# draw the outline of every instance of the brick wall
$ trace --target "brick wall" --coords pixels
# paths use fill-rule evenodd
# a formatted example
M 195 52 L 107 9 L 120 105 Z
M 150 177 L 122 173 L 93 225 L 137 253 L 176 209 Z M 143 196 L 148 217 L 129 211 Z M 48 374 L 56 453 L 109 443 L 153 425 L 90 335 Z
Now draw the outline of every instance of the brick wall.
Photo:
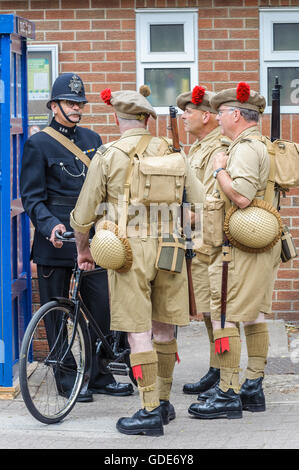
M 198 8 L 199 83 L 214 91 L 235 85 L 241 80 L 247 81 L 253 89 L 259 89 L 259 24 L 258 11 L 259 7 L 299 6 L 299 0 L 46 0 L 16 0 L 12 1 L 0 1 L 0 13 L 14 13 L 29 19 L 35 22 L 37 31 L 35 43 L 54 43 L 59 45 L 59 73 L 73 71 L 80 74 L 85 83 L 89 103 L 82 124 L 92 128 L 100 134 L 104 142 L 114 140 L 118 135 L 111 110 L 100 101 L 99 94 L 102 89 L 109 87 L 113 90 L 136 89 L 135 8 Z M 281 265 L 275 286 L 273 310 L 275 318 L 299 318 L 299 282 L 298 277 L 299 259 Z M 299 249 L 299 189 L 290 192 L 286 198 L 282 200 L 282 217 L 291 229 L 296 243 Z M 299 142 L 299 115 L 283 115 L 281 121 L 282 137 Z M 152 119 L 149 126 L 152 132 L 158 135 L 167 135 L 167 116 L 159 116 L 155 123 Z M 187 151 L 194 139 L 186 135 L 180 122 L 179 128 L 181 140 Z M 265 115 L 262 122 L 262 131 L 268 136 L 270 131 L 270 118 Z M 38 304 L 38 298 L 35 293 L 34 299 Z

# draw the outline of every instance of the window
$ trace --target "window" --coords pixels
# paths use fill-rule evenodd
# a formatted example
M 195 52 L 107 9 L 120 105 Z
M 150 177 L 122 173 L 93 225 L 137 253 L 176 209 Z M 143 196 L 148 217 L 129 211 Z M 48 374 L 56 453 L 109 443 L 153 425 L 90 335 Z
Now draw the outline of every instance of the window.
M 176 104 L 176 98 L 180 93 L 191 90 L 198 83 L 197 52 L 197 9 L 166 9 L 145 10 L 136 10 L 137 23 L 136 27 L 137 53 L 137 87 L 145 83 L 151 88 L 151 94 L 148 98 L 159 114 L 168 113 L 168 106 Z
M 276 76 L 279 76 L 279 82 L 282 86 L 280 95 L 281 113 L 299 113 L 299 8 L 291 8 L 281 9 L 269 8 L 260 10 L 260 22 L 261 68 L 260 73 L 261 93 L 266 97 L 267 105 L 265 112 L 271 112 L 272 89 L 274 85 Z

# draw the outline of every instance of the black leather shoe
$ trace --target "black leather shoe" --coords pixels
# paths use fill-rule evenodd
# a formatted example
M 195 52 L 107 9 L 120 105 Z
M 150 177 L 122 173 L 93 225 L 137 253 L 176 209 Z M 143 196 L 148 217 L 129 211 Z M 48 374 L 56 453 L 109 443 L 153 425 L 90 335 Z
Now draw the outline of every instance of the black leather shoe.
M 213 386 L 209 389 L 204 392 L 200 393 L 197 398 L 198 401 L 204 401 L 209 398 L 211 397 L 215 394 L 216 390 L 216 386 L 219 385 L 220 380 L 218 380 L 215 384 L 214 386 Z
M 132 384 L 128 383 L 124 383 L 114 382 L 113 383 L 107 384 L 105 386 L 98 388 L 90 388 L 91 392 L 97 394 L 103 394 L 115 396 L 128 396 L 133 394 L 134 390 Z
M 94 401 L 93 400 L 93 396 L 91 391 L 89 390 L 87 390 L 83 392 L 80 392 L 76 400 L 78 402 L 85 403 Z M 65 391 L 63 392 L 59 392 L 60 395 L 64 397 L 69 398 L 71 392 L 69 391 Z
M 183 388 L 183 392 L 187 394 L 198 394 L 207 390 L 214 386 L 216 382 L 220 379 L 220 369 L 210 367 L 206 375 L 201 378 L 198 382 L 185 384 Z
M 236 394 L 231 388 L 227 392 L 223 392 L 217 385 L 216 387 L 216 391 L 214 395 L 203 402 L 195 403 L 189 407 L 188 412 L 193 415 L 197 418 L 205 419 L 224 418 L 233 419 L 238 418 L 242 418 L 242 405 L 241 400 L 239 394 Z
M 254 412 L 261 412 L 266 410 L 266 406 L 264 392 L 262 386 L 263 377 L 256 379 L 246 379 L 241 387 L 240 392 L 240 396 L 243 410 Z
M 160 411 L 160 406 L 152 411 L 149 411 L 145 409 L 141 409 L 135 413 L 132 417 L 123 417 L 119 419 L 116 425 L 117 430 L 122 433 L 127 434 L 133 435 L 142 434 L 150 436 L 160 436 L 164 434 L 161 412 Z
M 163 425 L 165 425 L 169 424 L 170 421 L 176 418 L 176 415 L 174 407 L 169 401 L 164 400 L 160 400 L 160 408 L 162 419 Z

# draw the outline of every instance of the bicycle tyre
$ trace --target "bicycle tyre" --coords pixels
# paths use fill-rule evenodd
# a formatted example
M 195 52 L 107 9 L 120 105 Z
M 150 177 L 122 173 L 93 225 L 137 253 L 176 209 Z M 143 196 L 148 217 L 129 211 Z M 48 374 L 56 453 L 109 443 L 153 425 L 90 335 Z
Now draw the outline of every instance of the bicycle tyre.
M 42 306 L 34 315 L 29 323 L 24 335 L 20 351 L 19 372 L 20 388 L 25 405 L 33 417 L 42 423 L 49 424 L 57 423 L 66 417 L 73 408 L 82 386 L 87 365 L 89 338 L 86 323 L 80 314 L 74 341 L 71 352 L 68 356 L 63 359 L 67 345 L 74 327 L 74 305 L 67 300 L 53 300 Z M 51 335 L 56 341 L 49 347 L 49 339 Z M 48 325 L 47 330 L 44 324 Z

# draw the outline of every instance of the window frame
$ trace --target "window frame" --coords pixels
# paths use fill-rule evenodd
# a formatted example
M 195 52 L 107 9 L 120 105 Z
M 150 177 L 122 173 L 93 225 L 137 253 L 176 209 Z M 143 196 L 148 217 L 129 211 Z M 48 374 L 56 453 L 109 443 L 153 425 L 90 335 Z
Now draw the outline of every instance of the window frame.
M 190 89 L 192 89 L 198 82 L 198 19 L 198 9 L 192 8 L 186 9 L 136 9 L 136 75 L 137 89 L 144 84 L 144 69 L 149 68 L 186 68 L 190 69 Z M 150 25 L 156 25 L 159 24 L 184 24 L 184 38 L 185 52 L 150 52 Z M 168 114 L 169 108 L 165 106 L 161 107 L 154 107 L 158 115 Z
M 268 100 L 268 68 L 275 67 L 299 67 L 299 50 L 289 51 L 273 51 L 273 23 L 299 23 L 299 7 L 279 8 L 263 8 L 259 9 L 260 25 L 260 90 L 262 95 Z M 281 106 L 279 111 L 283 114 L 299 114 L 299 105 L 291 106 Z M 267 114 L 272 112 L 272 105 L 268 104 L 266 107 L 264 112 Z M 297 12 L 297 16 L 293 14 Z

